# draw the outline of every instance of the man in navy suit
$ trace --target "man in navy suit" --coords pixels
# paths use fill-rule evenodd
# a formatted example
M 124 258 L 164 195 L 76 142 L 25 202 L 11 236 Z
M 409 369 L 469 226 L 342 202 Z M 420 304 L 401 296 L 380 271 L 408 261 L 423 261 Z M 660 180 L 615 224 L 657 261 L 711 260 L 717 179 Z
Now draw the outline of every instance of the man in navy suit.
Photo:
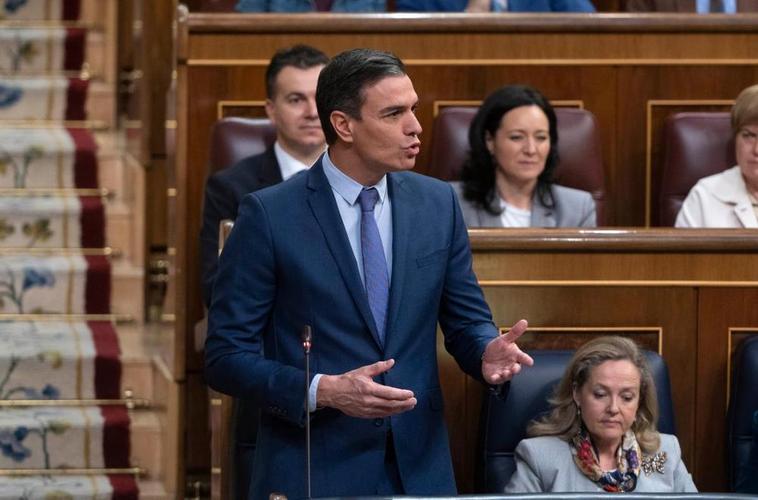
M 311 166 L 324 150 L 325 143 L 318 117 L 315 101 L 316 88 L 319 72 L 328 62 L 328 57 L 318 49 L 303 44 L 277 51 L 267 67 L 265 78 L 267 99 L 265 108 L 268 117 L 276 129 L 276 141 L 273 146 L 263 153 L 244 158 L 232 166 L 218 171 L 209 177 L 205 187 L 202 228 L 200 237 L 201 245 L 201 265 L 203 297 L 206 307 L 210 305 L 210 297 L 217 264 L 219 229 L 220 220 L 236 220 L 238 206 L 243 196 L 249 193 L 280 182 Z
M 310 417 L 312 430 L 312 496 L 332 496 L 385 494 L 448 495 L 456 492 L 445 424 L 436 353 L 436 328 L 439 321 L 447 349 L 468 374 L 495 387 L 504 383 L 533 361 L 514 342 L 527 327 L 522 319 L 505 335 L 499 336 L 474 273 L 467 232 L 453 189 L 446 183 L 410 172 L 419 152 L 421 127 L 415 115 L 418 99 L 401 61 L 389 53 L 357 48 L 338 55 L 320 73 L 316 101 L 329 149 L 309 171 L 278 185 L 245 196 L 235 226 L 221 256 L 209 314 L 209 333 L 206 344 L 206 378 L 211 387 L 238 397 L 258 396 L 264 401 L 249 499 L 265 498 L 274 490 L 295 498 L 306 496 L 304 422 Z M 311 374 L 307 397 L 301 332 L 306 324 L 312 328 Z

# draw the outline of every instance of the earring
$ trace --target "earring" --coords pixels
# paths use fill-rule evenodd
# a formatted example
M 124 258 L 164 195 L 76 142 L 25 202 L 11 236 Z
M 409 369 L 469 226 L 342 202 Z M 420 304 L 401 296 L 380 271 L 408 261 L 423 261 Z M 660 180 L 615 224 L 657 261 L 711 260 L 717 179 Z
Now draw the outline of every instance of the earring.
M 576 413 L 577 417 L 581 418 L 581 408 L 578 404 L 576 408 Z

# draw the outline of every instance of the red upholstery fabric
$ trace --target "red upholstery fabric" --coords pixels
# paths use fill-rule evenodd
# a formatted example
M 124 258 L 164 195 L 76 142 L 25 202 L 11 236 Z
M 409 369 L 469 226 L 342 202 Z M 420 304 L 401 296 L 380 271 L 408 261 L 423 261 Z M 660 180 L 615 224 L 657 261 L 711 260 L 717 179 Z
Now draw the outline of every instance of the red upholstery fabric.
M 658 207 L 653 203 L 651 220 L 654 224 L 662 226 L 673 226 L 677 215 L 686 196 L 699 179 L 722 171 L 736 164 L 729 112 L 688 112 L 673 114 L 667 118 L 664 127 L 664 136 L 665 152 L 662 176 L 658 192 L 653 188 L 653 200 L 659 200 Z
M 251 118 L 229 117 L 220 120 L 214 124 L 211 134 L 209 165 L 209 174 L 232 165 L 243 158 L 249 156 L 262 153 L 273 144 L 276 138 L 276 132 L 274 127 L 268 119 L 262 118 Z
M 560 161 L 555 173 L 556 182 L 561 185 L 584 190 L 591 193 L 596 202 L 598 226 L 604 223 L 605 203 L 604 172 L 597 125 L 594 115 L 586 110 L 570 108 L 556 108 L 559 141 L 558 146 Z M 431 175 L 447 181 L 459 179 L 461 170 L 468 153 L 468 132 L 470 124 L 477 111 L 477 107 L 447 107 L 442 109 L 435 119 L 433 127 L 430 159 Z

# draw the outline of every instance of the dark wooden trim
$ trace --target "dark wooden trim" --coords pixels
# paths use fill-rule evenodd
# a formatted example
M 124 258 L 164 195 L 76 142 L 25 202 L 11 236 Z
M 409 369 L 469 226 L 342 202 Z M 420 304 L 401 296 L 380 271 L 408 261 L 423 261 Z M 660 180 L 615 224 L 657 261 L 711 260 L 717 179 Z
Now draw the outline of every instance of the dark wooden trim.
M 724 14 L 714 14 L 706 16 L 695 14 L 643 14 L 619 13 L 573 14 L 560 13 L 528 14 L 401 13 L 348 14 L 334 13 L 282 14 L 190 13 L 187 22 L 190 33 L 223 33 L 332 32 L 361 32 L 403 33 L 438 32 L 454 33 L 459 32 L 473 33 L 492 32 L 554 32 L 613 33 L 636 32 L 661 33 L 758 32 L 758 14 L 742 14 L 735 16 Z
M 735 229 L 683 229 L 661 228 L 645 229 L 637 228 L 601 229 L 581 229 L 559 228 L 554 229 L 531 228 L 527 229 L 474 229 L 469 231 L 472 250 L 536 251 L 559 250 L 563 252 L 612 251 L 649 251 L 659 253 L 677 253 L 681 252 L 696 253 L 748 253 L 758 251 L 758 233 L 753 230 Z

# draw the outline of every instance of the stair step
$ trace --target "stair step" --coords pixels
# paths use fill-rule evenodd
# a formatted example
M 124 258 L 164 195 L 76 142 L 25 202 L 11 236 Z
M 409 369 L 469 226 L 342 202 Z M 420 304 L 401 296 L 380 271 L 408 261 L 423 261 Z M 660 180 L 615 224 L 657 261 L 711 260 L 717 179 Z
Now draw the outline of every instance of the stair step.
M 0 440 L 3 452 L 0 456 L 0 469 L 120 468 L 129 467 L 130 449 L 130 418 L 126 408 L 110 406 L 106 407 L 61 407 L 5 408 L 0 411 Z
M 160 445 L 162 437 L 159 420 L 155 412 L 148 410 L 135 410 L 130 412 L 131 422 L 131 449 L 130 462 L 132 466 L 142 468 L 145 472 L 145 479 L 156 479 L 162 477 L 163 469 L 164 450 Z
M 30 75 L 55 73 L 65 71 L 77 71 L 81 70 L 84 59 L 87 34 L 85 29 L 81 28 L 47 27 L 42 26 L 28 27 L 21 25 L 4 26 L 0 33 L 0 73 L 17 75 L 24 74 Z
M 133 264 L 125 260 L 113 261 L 112 272 L 112 278 L 113 282 L 111 308 L 114 314 L 119 314 L 128 315 L 140 321 L 144 316 L 144 283 L 145 275 L 144 268 Z
M 100 256 L 82 256 L 78 255 L 58 256 L 30 256 L 0 255 L 0 314 L 108 314 L 110 310 L 111 265 L 107 258 Z
M 170 495 L 166 490 L 162 482 L 157 480 L 138 480 L 139 498 L 141 500 L 166 500 L 170 498 L 174 498 L 174 495 Z
M 120 201 L 111 201 L 106 208 L 106 233 L 109 246 L 120 250 L 124 259 L 131 259 L 135 254 L 137 250 L 135 246 L 140 240 L 135 237 L 133 215 L 131 206 L 119 200 Z
M 126 475 L 95 475 L 89 476 L 63 475 L 61 476 L 1 477 L 0 478 L 0 500 L 40 499 L 93 500 L 133 500 L 151 498 L 167 498 L 157 496 L 147 497 L 142 494 L 143 485 L 130 476 Z M 145 489 L 148 493 L 156 488 L 151 484 L 146 484 Z
M 85 102 L 95 106 L 91 99 L 87 99 L 88 81 L 76 78 L 69 78 L 60 76 L 40 77 L 6 77 L 0 78 L 0 120 L 28 120 L 32 121 L 47 120 L 86 120 Z M 97 103 L 102 104 L 101 100 Z
M 88 130 L 58 127 L 48 128 L 0 128 L 0 162 L 5 166 L 0 168 L 0 188 L 98 188 L 98 150 L 94 137 Z
M 152 352 L 156 352 L 157 344 L 158 340 L 150 330 L 153 325 L 147 325 L 137 322 L 117 324 L 116 330 L 121 353 L 120 360 L 122 368 L 121 387 L 120 393 L 122 397 L 126 390 L 133 392 L 133 397 L 145 399 L 155 403 L 155 390 L 153 378 L 153 369 Z
M 82 197 L 21 196 L 17 197 L 0 197 L 0 248 L 101 248 L 105 246 L 104 230 L 105 222 L 104 208 L 100 197 Z
M 86 104 L 86 111 L 82 114 L 90 120 L 102 124 L 109 129 L 115 129 L 116 123 L 116 97 L 115 86 L 98 80 L 92 80 L 89 88 L 89 92 Z M 70 119 L 78 119 L 76 118 L 67 118 Z
M 114 326 L 109 322 L 12 321 L 0 323 L 0 400 L 23 399 L 118 399 L 123 394 L 121 380 L 122 369 L 118 337 Z

